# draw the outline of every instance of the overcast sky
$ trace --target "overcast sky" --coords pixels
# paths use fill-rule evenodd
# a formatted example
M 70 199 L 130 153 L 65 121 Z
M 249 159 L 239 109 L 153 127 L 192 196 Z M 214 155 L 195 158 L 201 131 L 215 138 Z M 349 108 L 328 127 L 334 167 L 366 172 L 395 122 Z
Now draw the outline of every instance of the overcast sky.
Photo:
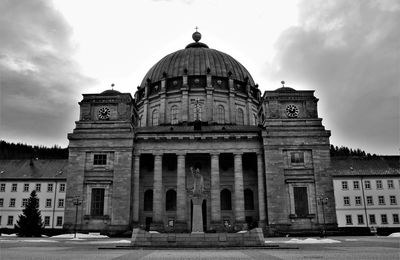
M 167 54 L 183 48 L 192 41 L 191 36 L 196 25 L 203 36 L 201 41 L 213 48 L 229 54 L 245 66 L 262 90 L 273 90 L 280 87 L 280 81 L 285 80 L 290 87 L 302 90 L 316 90 L 315 94 L 319 100 L 319 114 L 326 128 L 332 131 L 331 143 L 339 146 L 343 145 L 379 154 L 399 154 L 400 74 L 400 0 L 314 0 L 294 1 L 172 0 L 139 0 L 134 1 L 70 0 L 1 0 L 0 8 L 0 140 L 50 146 L 56 144 L 64 147 L 68 146 L 67 133 L 72 132 L 79 117 L 79 102 L 83 93 L 97 93 L 110 88 L 110 83 L 115 83 L 117 91 L 133 93 L 150 67 Z

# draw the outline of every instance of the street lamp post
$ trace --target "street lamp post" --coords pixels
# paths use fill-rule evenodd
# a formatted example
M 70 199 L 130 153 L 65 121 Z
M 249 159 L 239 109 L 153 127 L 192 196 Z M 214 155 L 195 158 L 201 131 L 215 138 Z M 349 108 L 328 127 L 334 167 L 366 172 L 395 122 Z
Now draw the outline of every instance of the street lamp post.
M 328 201 L 328 197 L 325 197 L 322 193 L 322 195 L 318 197 L 318 203 L 322 206 L 323 222 L 323 226 L 322 237 L 326 237 L 326 228 L 325 211 L 325 205 L 327 205 Z
M 77 224 L 78 210 L 78 206 L 82 203 L 79 197 L 80 196 L 78 196 L 74 198 L 73 203 L 75 205 L 76 209 L 74 229 L 74 238 L 76 238 L 77 228 Z

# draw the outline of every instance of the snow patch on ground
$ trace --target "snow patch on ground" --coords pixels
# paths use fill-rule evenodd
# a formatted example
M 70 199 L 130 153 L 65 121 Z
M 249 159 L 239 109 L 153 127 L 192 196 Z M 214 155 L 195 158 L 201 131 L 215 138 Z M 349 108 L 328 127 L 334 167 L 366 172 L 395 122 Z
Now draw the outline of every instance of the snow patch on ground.
M 400 232 L 395 232 L 397 233 L 393 233 L 389 235 L 387 236 L 389 237 L 400 237 Z
M 17 237 L 17 234 L 1 234 L 2 237 Z
M 345 241 L 359 241 L 359 239 L 345 239 Z
M 113 240 L 109 241 L 91 241 L 87 243 L 94 244 L 116 244 L 131 243 L 131 241 L 129 240 L 121 240 L 115 241 L 117 240 Z
M 303 240 L 294 238 L 292 239 L 283 243 L 287 243 L 302 244 L 314 244 L 331 243 L 341 243 L 340 241 L 331 239 L 322 239 L 308 238 Z
M 42 239 L 38 239 L 36 240 L 32 239 L 28 239 L 26 240 L 19 240 L 17 241 L 24 242 L 35 242 L 33 243 L 38 242 L 42 243 L 45 242 L 51 242 L 49 243 L 60 242 L 55 240 Z
M 108 236 L 97 234 L 90 233 L 88 234 L 77 233 L 76 236 L 75 240 L 80 239 L 92 239 L 105 238 L 109 238 Z M 62 234 L 60 235 L 52 236 L 52 238 L 61 238 L 74 239 L 74 234 Z

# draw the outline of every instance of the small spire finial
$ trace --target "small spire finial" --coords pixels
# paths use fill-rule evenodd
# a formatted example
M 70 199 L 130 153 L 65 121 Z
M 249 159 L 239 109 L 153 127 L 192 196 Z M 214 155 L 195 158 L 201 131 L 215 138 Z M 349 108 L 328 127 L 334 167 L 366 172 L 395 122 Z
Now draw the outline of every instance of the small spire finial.
M 197 31 L 192 34 L 192 38 L 195 42 L 199 42 L 201 38 L 201 35 L 199 31 L 198 33 L 198 27 L 196 26 L 195 28 L 196 30 Z
M 196 32 L 197 32 L 199 28 L 196 26 L 195 28 Z
M 113 82 L 111 85 L 112 91 L 115 85 Z
M 281 81 L 282 87 L 285 87 L 284 83 L 285 85 L 285 81 L 281 80 L 283 81 Z

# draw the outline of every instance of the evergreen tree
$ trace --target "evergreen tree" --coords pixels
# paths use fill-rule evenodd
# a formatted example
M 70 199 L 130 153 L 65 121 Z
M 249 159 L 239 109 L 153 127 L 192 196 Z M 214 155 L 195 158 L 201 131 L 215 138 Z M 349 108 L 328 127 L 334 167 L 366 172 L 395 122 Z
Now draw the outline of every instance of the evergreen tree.
M 39 209 L 39 200 L 37 197 L 35 190 L 31 192 L 28 202 L 23 210 L 23 214 L 19 215 L 19 219 L 15 227 L 17 231 L 19 236 L 36 237 L 40 237 L 42 232 L 44 228 L 44 225 L 42 221 L 41 213 Z

